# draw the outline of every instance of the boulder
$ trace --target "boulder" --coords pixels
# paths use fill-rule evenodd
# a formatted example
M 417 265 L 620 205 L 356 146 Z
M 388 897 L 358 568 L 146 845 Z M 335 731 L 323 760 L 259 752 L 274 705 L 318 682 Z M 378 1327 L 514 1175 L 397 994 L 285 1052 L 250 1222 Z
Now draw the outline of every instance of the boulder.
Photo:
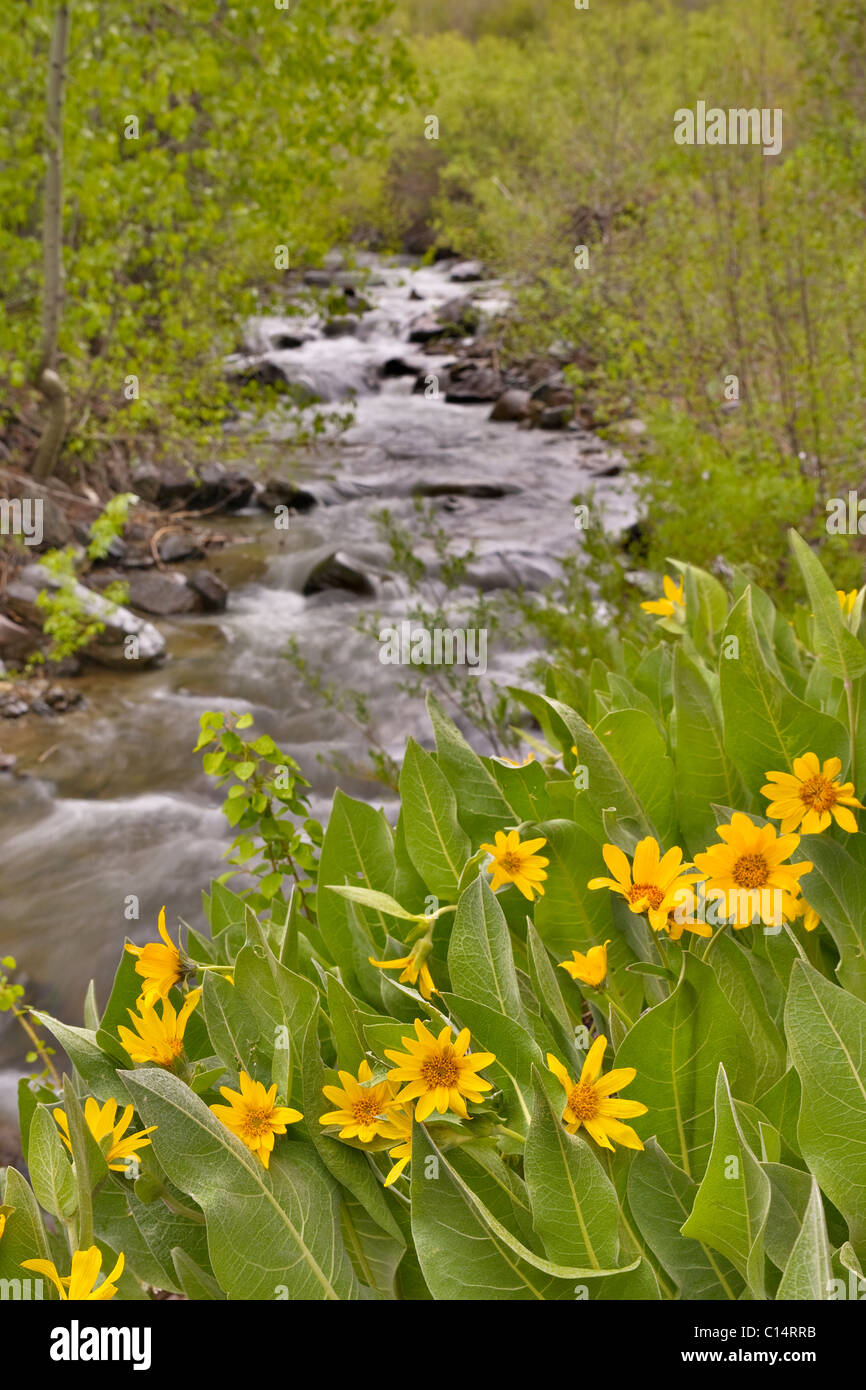
M 103 665 L 131 671 L 142 665 L 152 665 L 165 655 L 165 642 L 158 630 L 151 624 L 119 605 L 114 605 L 85 585 L 75 583 L 74 593 L 85 613 L 98 619 L 104 626 L 104 630 L 91 639 L 86 648 L 87 657 Z M 7 586 L 6 597 L 10 608 L 41 627 L 42 613 L 36 602 L 40 590 L 58 588 L 60 581 L 41 565 L 35 564 L 24 568 L 12 583 Z M 135 644 L 128 644 L 126 638 L 136 638 Z
M 443 324 L 450 326 L 467 336 L 478 332 L 481 321 L 481 313 L 470 296 L 459 296 L 447 302 L 438 312 L 438 317 Z
M 449 382 L 445 397 L 447 402 L 461 404 L 484 403 L 497 400 L 502 393 L 503 382 L 500 371 L 471 359 L 451 370 Z
M 135 570 L 128 577 L 130 604 L 135 608 L 157 616 L 168 616 L 195 611 L 199 607 L 195 595 L 182 574 L 153 570 Z
M 464 283 L 480 281 L 484 278 L 484 268 L 481 262 L 476 260 L 458 262 L 452 269 L 449 277 L 452 282 L 459 283 Z
M 228 594 L 228 587 L 216 576 L 208 570 L 200 570 L 188 576 L 187 583 L 189 587 L 199 599 L 198 607 L 204 612 L 218 612 L 226 609 Z
M 273 510 L 276 506 L 283 505 L 297 512 L 307 512 L 317 505 L 317 499 L 312 493 L 285 480 L 277 478 L 271 478 L 266 480 L 258 496 L 258 504 L 266 510 Z
M 495 403 L 489 417 L 491 421 L 504 421 L 511 422 L 526 419 L 530 412 L 530 395 L 528 391 L 515 388 L 511 388 L 503 393 Z
M 325 322 L 323 326 L 323 335 L 327 338 L 335 338 L 345 336 L 351 336 L 356 335 L 361 321 L 356 315 L 347 314 L 337 316 Z
M 38 637 L 33 631 L 0 614 L 0 658 L 14 667 L 29 656 L 38 645 Z
M 440 336 L 443 330 L 441 323 L 430 314 L 423 314 L 411 323 L 408 338 L 409 342 L 416 343 L 423 343 Z
M 157 543 L 157 547 L 160 559 L 164 563 L 169 564 L 191 559 L 203 558 L 205 551 L 194 535 L 184 531 L 170 531 L 160 537 Z
M 342 590 L 364 597 L 372 597 L 375 593 L 375 587 L 370 577 L 360 569 L 350 557 L 341 552 L 330 552 L 317 561 L 309 572 L 301 590 L 303 596 L 309 596 L 330 590 Z
M 554 405 L 542 408 L 537 418 L 537 427 L 545 430 L 559 430 L 565 428 L 574 413 L 571 405 Z

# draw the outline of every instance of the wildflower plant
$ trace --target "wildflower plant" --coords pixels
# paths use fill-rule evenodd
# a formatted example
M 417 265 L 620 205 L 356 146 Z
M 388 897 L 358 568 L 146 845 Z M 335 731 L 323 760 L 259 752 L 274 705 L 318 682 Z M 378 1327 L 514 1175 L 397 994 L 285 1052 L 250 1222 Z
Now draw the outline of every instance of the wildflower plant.
M 241 718 L 204 715 L 202 739 L 254 871 L 252 889 L 217 879 L 203 899 L 207 928 L 162 920 L 136 952 L 124 951 L 105 1007 L 88 991 L 83 1026 L 38 1014 L 72 1065 L 61 1092 L 43 1076 L 20 1088 L 21 1136 L 33 1185 L 12 1167 L 0 1178 L 0 1278 L 43 1269 L 58 1296 L 133 1298 L 156 1288 L 200 1299 L 574 1300 L 708 1300 L 825 1299 L 866 1269 L 866 842 L 858 813 L 866 781 L 866 645 L 812 549 L 791 535 L 807 598 L 789 622 L 766 593 L 735 572 L 728 592 L 708 571 L 676 563 L 677 621 L 649 612 L 645 647 L 625 641 L 588 669 L 550 668 L 543 690 L 512 690 L 551 756 L 517 765 L 476 752 L 434 698 L 428 700 L 434 748 L 407 743 L 395 817 L 337 790 L 323 834 L 309 835 L 299 773 L 276 815 L 272 767 L 283 759 L 264 736 L 247 742 Z

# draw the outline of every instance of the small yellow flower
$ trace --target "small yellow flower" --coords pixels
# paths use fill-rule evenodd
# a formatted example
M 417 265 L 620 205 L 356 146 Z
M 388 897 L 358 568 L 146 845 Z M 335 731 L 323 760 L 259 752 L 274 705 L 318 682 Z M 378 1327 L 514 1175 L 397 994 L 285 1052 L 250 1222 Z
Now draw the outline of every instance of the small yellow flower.
M 546 838 L 538 838 L 521 842 L 517 830 L 495 832 L 495 844 L 484 843 L 479 847 L 493 857 L 493 863 L 487 867 L 492 876 L 491 888 L 495 892 L 504 883 L 513 883 L 524 897 L 532 902 L 536 892 L 540 897 L 545 891 L 541 884 L 547 877 L 544 866 L 550 863 L 548 859 L 535 853 L 547 843 Z
M 793 834 L 778 836 L 775 826 L 757 827 L 745 813 L 735 812 L 730 823 L 717 827 L 717 834 L 722 842 L 695 856 L 695 861 L 706 877 L 704 888 L 706 898 L 721 902 L 720 913 L 737 930 L 751 925 L 756 915 L 766 926 L 779 926 L 797 915 L 797 900 L 800 890 L 799 878 L 814 867 L 810 862 L 784 863 L 798 847 L 800 836 Z
M 132 1119 L 134 1109 L 131 1104 L 126 1107 L 116 1123 L 117 1102 L 111 1098 L 101 1107 L 93 1097 L 88 1097 L 85 1103 L 84 1114 L 89 1130 L 98 1145 L 111 1134 L 113 1140 L 106 1153 L 106 1158 L 109 1168 L 118 1172 L 126 1172 L 128 1165 L 122 1160 L 136 1155 L 141 1148 L 152 1143 L 148 1137 L 158 1126 L 153 1126 L 122 1139 Z M 65 1111 L 59 1108 L 53 1111 L 53 1116 L 61 1130 L 61 1136 L 66 1147 L 72 1152 L 68 1121 Z
M 419 991 L 425 1000 L 430 1000 L 432 993 L 436 992 L 426 958 L 429 953 L 429 942 L 422 940 L 411 954 L 391 961 L 380 961 L 368 956 L 369 963 L 378 968 L 386 970 L 402 969 L 399 979 L 401 983 L 418 984 Z
M 796 900 L 797 911 L 795 915 L 797 919 L 802 916 L 804 929 L 808 932 L 814 931 L 820 924 L 821 919 L 817 911 L 812 907 L 801 897 Z
M 475 1074 L 495 1060 L 495 1054 L 483 1052 L 466 1055 L 470 1040 L 469 1030 L 464 1028 L 455 1038 L 446 1025 L 435 1038 L 420 1019 L 415 1019 L 416 1038 L 404 1037 L 400 1040 L 408 1053 L 385 1049 L 385 1055 L 397 1064 L 388 1074 L 388 1080 L 405 1083 L 395 1098 L 396 1104 L 417 1100 L 416 1117 L 422 1123 L 434 1110 L 443 1115 L 449 1108 L 462 1118 L 467 1118 L 466 1100 L 480 1104 L 483 1100 L 482 1092 L 491 1089 L 492 1083 Z
M 582 1123 L 592 1139 L 602 1147 L 613 1150 L 612 1138 L 626 1148 L 642 1150 L 644 1146 L 634 1130 L 621 1122 L 625 1118 L 637 1117 L 647 1112 L 647 1107 L 640 1102 L 611 1098 L 613 1093 L 621 1090 L 636 1077 L 635 1068 L 623 1068 L 612 1071 L 605 1076 L 600 1074 L 608 1039 L 600 1035 L 592 1045 L 586 1057 L 578 1081 L 572 1080 L 563 1064 L 552 1054 L 547 1054 L 547 1068 L 555 1075 L 565 1090 L 566 1102 L 562 1118 L 568 1132 L 574 1134 Z
M 683 591 L 684 584 L 683 577 L 677 585 L 669 576 L 665 575 L 663 580 L 664 598 L 642 602 L 640 606 L 644 611 L 664 617 L 675 617 L 679 620 L 685 616 L 685 603 Z
M 669 914 L 681 903 L 683 891 L 694 883 L 694 871 L 690 865 L 683 863 L 683 853 L 680 847 L 674 847 L 661 856 L 659 844 L 653 837 L 646 837 L 636 845 L 632 866 L 623 850 L 612 844 L 603 845 L 602 855 L 613 878 L 597 877 L 590 880 L 588 886 L 590 890 L 606 887 L 624 897 L 633 913 L 647 913 L 651 927 L 657 932 L 668 929 Z
M 858 589 L 850 591 L 836 590 L 836 594 L 843 617 L 849 617 L 851 614 L 858 595 Z
M 259 1158 L 266 1170 L 269 1166 L 270 1155 L 274 1147 L 274 1134 L 286 1134 L 287 1125 L 304 1119 L 302 1113 L 292 1108 L 275 1105 L 278 1084 L 274 1083 L 268 1091 L 262 1083 L 252 1080 L 244 1071 L 239 1075 L 240 1093 L 226 1087 L 220 1087 L 220 1093 L 228 1101 L 228 1105 L 213 1104 L 209 1107 L 213 1114 L 253 1153 Z
M 134 1063 L 151 1063 L 170 1068 L 183 1055 L 183 1039 L 186 1025 L 203 992 L 199 988 L 189 992 L 178 1015 L 168 997 L 162 1001 L 162 1018 L 156 1013 L 155 1005 L 141 1004 L 139 1015 L 128 1009 L 135 1032 L 122 1025 L 117 1026 L 120 1041 Z
M 664 929 L 673 941 L 679 941 L 685 931 L 706 938 L 713 936 L 713 929 L 694 915 L 698 910 L 695 888 L 688 884 L 677 891 L 677 904 L 669 913 Z
M 138 958 L 135 969 L 145 982 L 139 1003 L 153 1004 L 159 998 L 167 998 L 172 987 L 184 978 L 184 967 L 178 948 L 172 943 L 165 926 L 165 907 L 159 912 L 158 929 L 164 944 L 150 942 L 141 947 L 128 943 L 125 950 Z
M 388 1148 L 389 1158 L 397 1160 L 387 1175 L 384 1186 L 388 1187 L 394 1183 L 411 1160 L 412 1143 L 413 1110 L 412 1105 L 390 1106 L 386 1120 L 380 1127 L 380 1133 L 384 1138 L 401 1140 L 396 1146 Z
M 337 1108 L 321 1116 L 319 1122 L 325 1125 L 341 1125 L 339 1138 L 358 1138 L 362 1142 L 370 1142 L 384 1132 L 383 1126 L 389 1106 L 393 1102 L 395 1090 L 387 1080 L 371 1085 L 373 1072 L 365 1059 L 359 1066 L 357 1079 L 348 1071 L 338 1071 L 342 1086 L 327 1085 L 323 1087 L 323 1093 Z
M 603 945 L 592 947 L 585 955 L 574 948 L 572 951 L 573 961 L 564 961 L 559 963 L 559 968 L 563 968 L 571 975 L 572 979 L 597 988 L 603 983 L 607 974 L 607 948 L 610 938 Z
M 95 1244 L 86 1250 L 73 1252 L 70 1276 L 60 1276 L 54 1263 L 43 1259 L 33 1259 L 22 1262 L 22 1267 L 46 1276 L 54 1283 L 62 1301 L 106 1301 L 112 1299 L 118 1291 L 116 1285 L 122 1274 L 125 1261 L 123 1253 L 120 1254 L 113 1269 L 97 1287 L 96 1283 L 102 1264 L 102 1254 Z
M 857 822 L 849 807 L 864 808 L 855 796 L 853 783 L 842 783 L 838 780 L 842 765 L 838 757 L 825 760 L 822 767 L 815 753 L 809 752 L 794 760 L 792 774 L 775 771 L 766 772 L 768 783 L 761 789 L 762 795 L 770 799 L 766 816 L 781 821 L 780 831 L 784 834 L 797 830 L 804 834 L 819 834 L 835 821 L 845 832 L 854 833 L 858 830 Z

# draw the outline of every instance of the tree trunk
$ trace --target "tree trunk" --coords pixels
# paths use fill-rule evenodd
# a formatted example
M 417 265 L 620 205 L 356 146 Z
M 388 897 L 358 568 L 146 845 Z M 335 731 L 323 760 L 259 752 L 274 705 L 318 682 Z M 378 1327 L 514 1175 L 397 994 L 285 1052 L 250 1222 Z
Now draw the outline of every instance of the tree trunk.
M 63 240 L 63 106 L 70 19 L 70 3 L 59 3 L 55 12 L 51 44 L 46 96 L 46 132 L 47 136 L 43 246 L 44 275 L 41 348 L 37 382 L 46 402 L 48 419 L 34 459 L 33 472 L 38 477 L 49 477 L 56 465 L 67 429 L 67 393 L 57 373 L 58 336 L 62 310 L 64 284 L 62 254 Z

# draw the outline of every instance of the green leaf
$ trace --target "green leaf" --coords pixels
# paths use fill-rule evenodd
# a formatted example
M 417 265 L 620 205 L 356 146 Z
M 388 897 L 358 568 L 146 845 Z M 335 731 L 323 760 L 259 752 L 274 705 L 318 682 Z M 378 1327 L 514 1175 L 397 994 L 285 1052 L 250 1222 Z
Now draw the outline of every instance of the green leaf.
M 412 1185 L 412 1233 L 426 1283 L 437 1300 L 487 1300 L 494 1294 L 497 1300 L 518 1301 L 573 1298 L 572 1280 L 592 1278 L 616 1271 L 587 1268 L 567 1268 L 543 1259 L 523 1245 L 493 1216 L 436 1147 L 423 1127 L 415 1124 L 413 1134 Z
M 807 751 L 814 751 L 821 760 L 836 756 L 846 765 L 848 757 L 848 736 L 841 723 L 797 698 L 768 669 L 759 643 L 752 612 L 751 593 L 748 589 L 732 608 L 725 634 L 720 662 L 721 697 L 724 717 L 725 749 L 751 791 L 754 805 L 768 771 L 791 771 L 793 760 Z M 736 658 L 726 656 L 729 638 L 737 638 L 739 654 Z
M 335 794 L 320 857 L 318 881 L 323 885 L 352 884 L 391 895 L 395 885 L 395 864 L 393 834 L 383 815 L 368 804 L 354 800 L 338 789 Z M 338 895 L 326 892 L 318 895 L 317 906 L 318 923 L 327 948 L 340 967 L 347 985 L 355 991 L 358 985 L 354 939 L 345 904 Z M 389 932 L 389 920 L 379 909 L 359 908 L 358 917 L 369 943 L 368 955 L 383 948 Z
M 265 1065 L 265 1057 L 259 1046 L 259 1026 L 249 1006 L 236 989 L 221 975 L 208 971 L 205 976 L 201 1004 L 202 1015 L 214 1050 L 227 1069 L 233 1072 L 245 1071 L 251 1075 Z
M 379 914 L 415 922 L 419 921 L 423 914 L 414 914 L 406 910 L 392 897 L 388 894 L 367 888 L 350 885 L 321 885 L 327 891 L 334 892 L 351 901 L 376 910 Z
M 342 1236 L 356 1274 L 361 1283 L 384 1299 L 393 1300 L 395 1296 L 395 1278 L 397 1269 L 407 1249 L 404 1242 L 386 1234 L 373 1219 L 363 1203 L 345 1196 L 339 1205 Z
M 407 744 L 404 761 L 400 776 L 400 790 L 406 846 L 411 860 L 430 891 L 444 903 L 455 902 L 460 873 L 473 848 L 467 835 L 458 822 L 456 796 L 435 759 L 411 738 Z
M 30 1186 L 14 1167 L 5 1169 L 6 1175 L 3 1204 L 13 1209 L 7 1218 L 3 1236 L 0 1240 L 0 1279 L 39 1278 L 33 1272 L 21 1269 L 21 1261 L 38 1258 L 50 1260 L 52 1256 L 39 1207 Z M 43 1284 L 43 1296 L 47 1299 L 57 1299 L 57 1293 L 51 1281 L 44 1279 Z
M 687 849 L 691 855 L 702 850 L 714 836 L 715 822 L 711 807 L 712 802 L 735 806 L 742 803 L 742 784 L 738 773 L 725 751 L 722 732 L 721 710 L 717 710 L 708 681 L 698 666 L 687 656 L 682 647 L 676 647 L 673 660 L 673 682 L 674 710 L 672 725 L 678 818 Z
M 785 1026 L 792 1058 L 803 1088 L 798 1134 L 802 1155 L 824 1191 L 849 1223 L 851 1241 L 859 1255 L 866 1251 L 866 1005 L 826 979 L 804 961 L 797 961 L 793 967 L 785 1015 Z
M 785 1269 L 803 1222 L 810 1195 L 812 1179 L 810 1173 L 776 1162 L 768 1162 L 763 1165 L 771 1184 L 771 1196 L 769 1212 L 764 1234 L 764 1247 L 767 1255 L 781 1272 Z
M 458 819 L 474 844 L 491 839 L 496 829 L 500 829 L 514 820 L 515 811 L 506 800 L 495 778 L 469 744 L 432 694 L 428 691 L 427 706 L 435 734 L 438 764 L 456 794 Z
M 742 1022 L 749 1037 L 755 1065 L 755 1094 L 762 1094 L 784 1075 L 787 1056 L 785 1043 L 770 1014 L 756 974 L 754 953 L 744 948 L 733 934 L 724 932 L 714 944 L 710 957 L 711 965 L 722 991 Z M 777 986 L 775 993 L 781 996 L 781 989 Z
M 764 1298 L 764 1254 L 763 1235 L 770 1204 L 770 1181 L 745 1139 L 735 1111 L 724 1066 L 719 1064 L 715 1101 L 716 1125 L 709 1162 L 695 1199 L 692 1213 L 682 1227 L 682 1234 L 711 1246 L 729 1259 L 745 1280 L 755 1298 Z
M 866 650 L 844 623 L 835 587 L 815 554 L 795 530 L 790 529 L 789 534 L 792 549 L 803 575 L 812 611 L 815 646 L 825 666 L 833 675 L 851 682 L 866 672 Z
M 616 1191 L 586 1141 L 579 1136 L 569 1135 L 535 1074 L 532 1121 L 527 1137 L 524 1160 L 526 1183 L 532 1209 L 533 1223 L 549 1259 L 564 1265 L 587 1265 L 597 1269 L 613 1266 L 617 1263 L 619 1206 Z
M 78 1198 L 70 1159 L 60 1137 L 57 1125 L 47 1108 L 40 1105 L 35 1111 L 31 1124 L 27 1160 L 34 1192 L 41 1206 L 55 1217 L 68 1219 L 77 1208 Z
M 801 838 L 799 852 L 815 866 L 802 880 L 803 893 L 810 905 L 814 907 L 832 937 L 840 956 L 836 971 L 840 983 L 859 998 L 866 1001 L 866 868 L 853 859 L 845 848 L 825 835 L 809 835 Z
M 754 1085 L 754 1064 L 748 1032 L 714 977 L 710 967 L 692 953 L 684 953 L 680 980 L 669 998 L 646 1011 L 631 1028 L 617 1054 L 615 1067 L 634 1067 L 638 1074 L 630 1093 L 649 1107 L 649 1114 L 633 1122 L 639 1133 L 655 1133 L 662 1147 L 689 1177 L 700 1177 L 704 1171 L 713 1137 L 713 1110 L 718 1064 L 723 1063 L 740 1095 L 752 1097 Z
M 180 1288 L 191 1301 L 215 1301 L 224 1300 L 225 1296 L 217 1283 L 209 1273 L 198 1265 L 182 1247 L 175 1247 L 170 1251 Z
M 526 1131 L 531 1117 L 532 1065 L 543 1066 L 542 1052 L 524 1025 L 505 1016 L 496 1008 L 449 993 L 442 993 L 443 1004 L 470 1030 L 472 1051 L 491 1051 L 497 1059 L 479 1073 L 504 1093 L 510 1125 L 522 1133 Z
M 525 1024 L 526 1017 L 520 994 L 512 953 L 510 933 L 501 907 L 485 880 L 477 878 L 461 895 L 454 920 L 448 951 L 448 967 L 454 993 L 497 1009 L 508 1018 Z
M 173 1182 L 196 1201 L 205 1214 L 211 1260 L 217 1282 L 232 1300 L 274 1299 L 284 1287 L 290 1299 L 340 1300 L 358 1297 L 357 1283 L 339 1233 L 337 1192 L 306 1143 L 292 1137 L 278 1138 L 268 1171 L 178 1078 L 161 1070 L 150 1068 L 126 1073 L 124 1078 L 146 1123 L 159 1126 L 152 1137 L 157 1159 Z
M 832 1287 L 833 1276 L 830 1249 L 820 1189 L 817 1182 L 813 1177 L 809 1200 L 802 1226 L 794 1245 L 776 1294 L 777 1301 L 792 1300 L 825 1300 Z
M 698 1185 L 673 1163 L 654 1138 L 648 1141 L 643 1155 L 638 1155 L 630 1166 L 628 1178 L 628 1202 L 634 1219 L 653 1253 L 676 1284 L 681 1297 L 688 1300 L 736 1300 L 742 1291 L 743 1281 L 726 1258 L 698 1240 L 689 1239 L 681 1234 L 681 1228 L 691 1213 Z
M 101 1101 L 113 1098 L 124 1104 L 130 1099 L 114 1062 L 105 1054 L 97 1044 L 96 1036 L 91 1030 L 67 1025 L 47 1014 L 33 1011 L 32 1016 L 54 1036 L 71 1060 L 93 1094 Z

